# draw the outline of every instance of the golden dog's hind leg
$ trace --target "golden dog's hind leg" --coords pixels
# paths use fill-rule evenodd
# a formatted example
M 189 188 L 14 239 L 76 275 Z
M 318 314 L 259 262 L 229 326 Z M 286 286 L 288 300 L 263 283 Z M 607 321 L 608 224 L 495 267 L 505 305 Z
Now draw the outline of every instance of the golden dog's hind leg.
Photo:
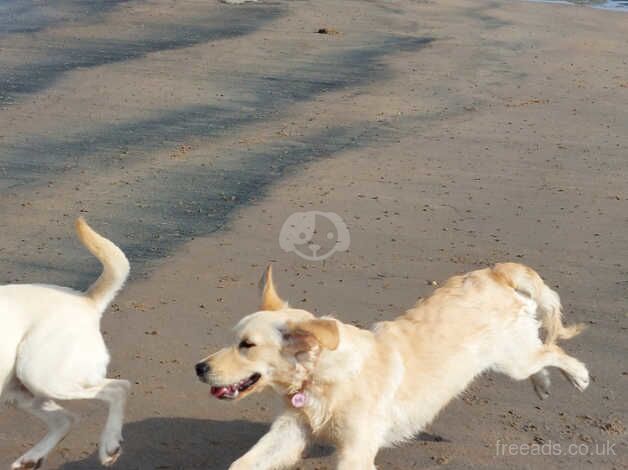
M 550 393 L 550 388 L 551 382 L 548 370 L 544 368 L 538 372 L 530 376 L 531 381 L 535 391 L 540 399 L 543 400 L 549 397 Z
M 537 351 L 528 356 L 500 365 L 501 370 L 516 380 L 522 380 L 531 376 L 533 381 L 540 379 L 539 373 L 546 367 L 558 367 L 565 376 L 578 390 L 583 391 L 589 384 L 589 374 L 585 365 L 580 361 L 564 352 L 559 346 L 553 344 L 540 347 Z

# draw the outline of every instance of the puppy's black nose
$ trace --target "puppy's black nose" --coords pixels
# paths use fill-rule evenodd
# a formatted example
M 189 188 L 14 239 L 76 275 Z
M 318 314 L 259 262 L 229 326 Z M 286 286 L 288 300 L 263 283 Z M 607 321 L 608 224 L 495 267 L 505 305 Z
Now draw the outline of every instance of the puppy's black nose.
M 196 364 L 195 368 L 197 376 L 200 378 L 204 378 L 209 372 L 210 370 L 210 366 L 205 362 L 201 362 L 197 364 Z

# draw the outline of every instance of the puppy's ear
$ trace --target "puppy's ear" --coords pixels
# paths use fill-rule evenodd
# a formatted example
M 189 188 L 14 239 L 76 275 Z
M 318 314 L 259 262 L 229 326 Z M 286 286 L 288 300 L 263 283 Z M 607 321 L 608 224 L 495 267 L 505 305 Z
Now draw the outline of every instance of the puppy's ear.
M 280 310 L 286 306 L 286 302 L 281 299 L 277 293 L 274 285 L 272 273 L 272 265 L 269 264 L 265 272 L 260 280 L 260 286 L 262 289 L 262 300 L 260 310 L 267 311 L 275 311 Z
M 296 323 L 288 323 L 286 335 L 298 352 L 304 352 L 311 349 L 316 345 L 324 349 L 333 350 L 337 349 L 339 342 L 339 329 L 336 321 L 328 319 L 314 319 Z

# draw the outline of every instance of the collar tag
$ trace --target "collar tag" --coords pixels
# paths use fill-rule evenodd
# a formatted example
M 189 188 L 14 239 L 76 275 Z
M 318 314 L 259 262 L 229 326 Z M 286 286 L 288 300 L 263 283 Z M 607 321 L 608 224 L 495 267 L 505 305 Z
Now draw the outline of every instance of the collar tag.
M 298 392 L 291 397 L 291 401 L 292 405 L 296 408 L 301 408 L 305 406 L 306 405 L 307 399 L 306 394 L 303 392 Z

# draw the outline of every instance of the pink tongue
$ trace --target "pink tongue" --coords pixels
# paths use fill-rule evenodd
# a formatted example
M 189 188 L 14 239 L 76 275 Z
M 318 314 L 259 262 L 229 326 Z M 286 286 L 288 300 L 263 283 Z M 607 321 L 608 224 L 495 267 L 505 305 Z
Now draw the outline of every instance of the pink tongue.
M 220 398 L 229 392 L 229 387 L 212 387 L 211 389 L 211 393 L 214 397 L 219 398 Z

